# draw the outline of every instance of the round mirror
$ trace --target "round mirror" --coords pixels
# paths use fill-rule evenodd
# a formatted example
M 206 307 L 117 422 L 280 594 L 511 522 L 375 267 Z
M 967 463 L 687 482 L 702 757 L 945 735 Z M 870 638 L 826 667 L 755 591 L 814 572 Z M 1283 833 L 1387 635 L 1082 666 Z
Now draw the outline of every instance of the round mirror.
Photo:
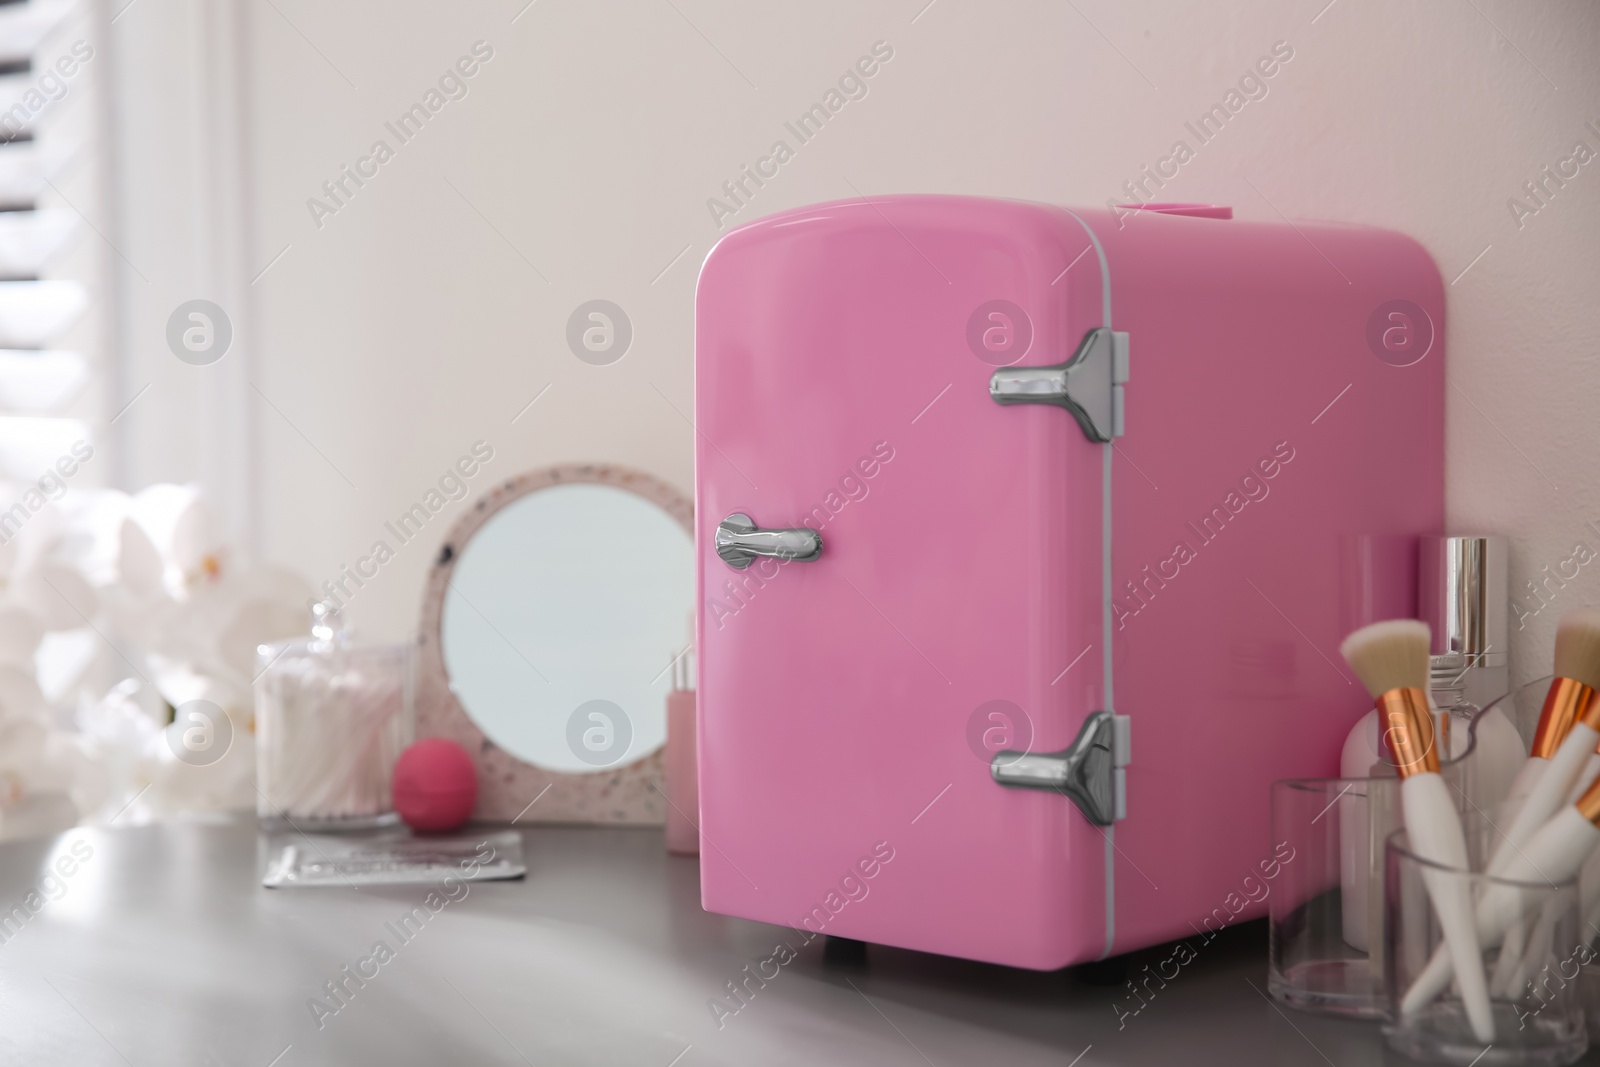
M 522 494 L 501 495 L 492 512 L 463 541 L 447 548 L 449 571 L 441 599 L 439 643 L 449 687 L 470 719 L 489 741 L 519 760 L 553 772 L 591 772 L 633 762 L 661 747 L 665 739 L 665 700 L 673 679 L 672 665 L 689 643 L 688 623 L 693 605 L 694 561 L 692 537 L 684 522 L 648 496 L 602 479 L 587 481 L 546 477 L 526 480 Z

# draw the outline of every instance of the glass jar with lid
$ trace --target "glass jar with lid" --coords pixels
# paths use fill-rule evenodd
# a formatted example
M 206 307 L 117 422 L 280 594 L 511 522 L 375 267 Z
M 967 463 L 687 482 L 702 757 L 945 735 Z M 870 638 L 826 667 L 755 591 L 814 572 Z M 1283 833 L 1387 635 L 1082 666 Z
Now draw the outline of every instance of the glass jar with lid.
M 314 607 L 312 636 L 258 647 L 258 674 L 255 684 L 258 817 L 268 827 L 307 830 L 365 829 L 397 823 L 392 801 L 392 771 L 399 754 L 412 738 L 414 722 L 410 645 L 358 646 L 352 641 L 337 610 L 321 602 Z

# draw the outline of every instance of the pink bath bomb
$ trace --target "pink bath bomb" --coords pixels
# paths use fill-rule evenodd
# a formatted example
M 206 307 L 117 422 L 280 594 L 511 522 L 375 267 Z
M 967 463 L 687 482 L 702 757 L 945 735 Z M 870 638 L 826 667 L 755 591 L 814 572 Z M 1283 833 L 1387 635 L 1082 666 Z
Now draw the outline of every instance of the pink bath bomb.
M 428 833 L 454 830 L 467 820 L 477 800 L 478 785 L 472 758 L 461 746 L 447 739 L 435 737 L 417 741 L 402 752 L 394 768 L 392 792 L 395 809 L 406 824 L 416 831 Z

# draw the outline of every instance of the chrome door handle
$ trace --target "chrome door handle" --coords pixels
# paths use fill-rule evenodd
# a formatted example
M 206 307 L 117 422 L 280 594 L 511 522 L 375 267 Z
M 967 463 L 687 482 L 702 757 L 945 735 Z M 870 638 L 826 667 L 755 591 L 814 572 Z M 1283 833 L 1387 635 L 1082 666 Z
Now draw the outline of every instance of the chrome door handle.
M 1071 360 L 1058 365 L 1001 367 L 993 372 L 990 381 L 991 398 L 1000 405 L 1047 404 L 1063 407 L 1072 414 L 1090 441 L 1106 443 L 1124 434 L 1124 390 L 1128 377 L 1128 335 L 1101 326 L 1088 330 Z
M 761 530 L 747 514 L 733 512 L 718 525 L 715 535 L 715 548 L 720 558 L 734 569 L 746 569 L 759 557 L 769 557 L 785 561 L 812 562 L 822 555 L 823 543 L 819 532 L 809 528 Z
M 1111 826 L 1125 806 L 1125 800 L 1119 801 L 1125 787 L 1122 769 L 1118 766 L 1116 719 L 1110 711 L 1096 711 L 1086 719 L 1076 739 L 1068 749 L 1053 753 L 1038 753 L 1007 750 L 995 753 L 991 761 L 991 779 L 1003 786 L 1059 792 L 1072 800 L 1090 822 L 1098 826 Z

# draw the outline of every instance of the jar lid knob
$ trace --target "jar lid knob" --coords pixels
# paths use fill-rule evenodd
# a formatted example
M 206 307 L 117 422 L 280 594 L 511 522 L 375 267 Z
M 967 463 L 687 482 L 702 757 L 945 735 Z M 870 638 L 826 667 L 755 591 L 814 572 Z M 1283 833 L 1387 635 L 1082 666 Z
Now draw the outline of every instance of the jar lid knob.
M 316 640 L 324 642 L 344 641 L 347 637 L 345 620 L 341 609 L 320 601 L 312 605 L 312 635 Z

